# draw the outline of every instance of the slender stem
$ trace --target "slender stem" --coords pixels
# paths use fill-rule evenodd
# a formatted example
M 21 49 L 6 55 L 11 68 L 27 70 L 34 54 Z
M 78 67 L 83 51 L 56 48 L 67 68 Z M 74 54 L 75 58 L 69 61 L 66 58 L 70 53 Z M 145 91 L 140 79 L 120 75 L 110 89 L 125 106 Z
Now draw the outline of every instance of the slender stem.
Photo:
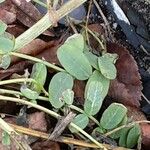
M 30 78 L 21 78 L 19 79 L 13 79 L 0 81 L 0 85 L 10 84 L 13 83 L 17 83 L 28 82 L 32 82 L 36 83 L 36 81 L 34 79 Z
M 84 26 L 85 30 L 86 30 L 95 38 L 100 45 L 103 51 L 107 51 L 106 50 L 103 44 L 99 38 L 92 32 L 89 28 L 82 25 L 83 28 Z
M 32 41 L 34 39 L 37 37 L 46 30 L 53 25 L 53 22 L 55 22 L 59 20 L 81 5 L 88 0 L 70 0 L 64 4 L 61 8 L 54 13 L 56 15 L 52 17 L 51 18 L 49 13 L 48 13 L 40 20 L 30 28 L 22 34 L 16 38 L 15 43 L 14 51 L 15 50 L 17 50 L 21 48 Z
M 99 126 L 100 126 L 100 123 L 92 116 L 90 116 L 87 114 L 81 109 L 80 108 L 73 105 L 68 106 L 72 109 L 84 114 L 85 114 L 95 123 Z
M 65 71 L 65 70 L 48 62 L 38 58 L 27 55 L 20 53 L 15 52 L 11 52 L 10 54 L 24 59 L 30 60 L 36 62 L 42 63 L 47 66 L 47 67 L 52 68 L 58 71 Z
M 131 127 L 135 125 L 135 124 L 148 123 L 150 124 L 150 121 L 144 120 L 140 120 L 142 121 L 137 121 L 124 125 L 121 126 L 110 131 L 103 135 L 108 136 L 122 129 L 127 127 Z
M 12 90 L 0 89 L 0 93 L 5 94 L 10 94 L 23 96 L 24 95 L 20 92 Z M 81 109 L 73 105 L 68 106 L 72 109 L 84 114 L 85 112 Z M 100 126 L 99 122 L 92 116 L 90 116 L 86 114 L 89 118 L 99 126 Z M 39 96 L 38 99 L 40 100 L 49 101 L 49 98 L 43 96 Z
M 57 119 L 59 119 L 61 116 L 55 112 L 48 109 L 39 105 L 32 103 L 28 101 L 26 101 L 22 99 L 16 98 L 5 96 L 0 95 L 0 100 L 4 101 L 8 101 L 15 102 L 30 106 L 42 111 L 52 116 Z M 76 129 L 76 130 L 80 132 L 94 143 L 101 148 L 105 150 L 107 150 L 102 144 L 97 141 L 91 136 L 79 127 L 73 123 L 70 123 L 70 127 L 71 126 Z
M 2 89 L 1 87 L 0 92 L 2 94 L 7 94 L 18 95 L 23 96 L 23 94 L 21 92 L 12 90 Z M 39 96 L 38 99 L 41 100 L 45 101 L 49 101 L 49 98 L 43 96 Z

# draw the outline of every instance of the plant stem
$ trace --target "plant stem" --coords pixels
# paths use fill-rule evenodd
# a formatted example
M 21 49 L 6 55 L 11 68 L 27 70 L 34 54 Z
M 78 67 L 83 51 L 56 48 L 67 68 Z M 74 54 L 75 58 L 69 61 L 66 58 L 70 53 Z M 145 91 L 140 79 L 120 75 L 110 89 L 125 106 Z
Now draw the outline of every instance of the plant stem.
M 28 101 L 26 101 L 22 99 L 16 98 L 5 96 L 0 95 L 0 100 L 4 101 L 8 101 L 15 102 L 30 106 L 42 111 L 52 116 L 57 119 L 59 119 L 61 116 L 55 112 L 48 109 L 39 105 L 32 103 Z M 76 130 L 80 132 L 94 143 L 101 148 L 105 150 L 107 150 L 102 144 L 97 141 L 91 136 L 79 127 L 73 123 L 70 123 L 70 127 L 71 126 L 76 129 Z
M 40 20 L 30 28 L 22 34 L 16 38 L 15 43 L 14 51 L 15 50 L 17 50 L 21 48 L 32 41 L 34 39 L 37 37 L 46 30 L 53 25 L 53 23 L 59 20 L 72 11 L 81 5 L 88 0 L 70 0 L 64 4 L 61 8 L 54 13 L 55 16 L 51 17 L 50 18 L 50 14 L 48 13 Z
M 85 114 L 95 123 L 99 126 L 100 126 L 100 123 L 92 116 L 90 116 L 87 114 L 81 109 L 80 108 L 73 105 L 68 106 L 72 109 L 84 114 Z
M 36 62 L 41 63 L 42 63 L 47 66 L 47 67 L 52 68 L 58 71 L 65 71 L 65 70 L 48 62 L 38 58 L 27 55 L 20 53 L 15 52 L 11 52 L 10 55 L 12 55 L 22 58 Z
M 0 89 L 0 93 L 5 94 L 10 94 L 23 96 L 24 95 L 20 92 L 12 90 Z M 81 109 L 73 105 L 68 106 L 72 109 L 77 111 L 78 112 L 85 114 L 85 112 Z M 86 114 L 89 118 L 99 126 L 100 126 L 99 122 L 92 116 L 90 116 Z M 43 96 L 39 96 L 38 99 L 41 100 L 46 101 L 50 101 L 49 98 Z
M 121 126 L 110 131 L 103 135 L 108 136 L 122 129 L 127 127 L 131 127 L 135 125 L 135 124 L 148 123 L 150 124 L 150 121 L 144 120 L 140 120 L 142 121 L 137 121 L 124 125 Z
M 36 81 L 34 79 L 30 78 L 21 78 L 19 79 L 13 79 L 0 81 L 0 85 L 10 84 L 13 83 L 17 83 L 28 82 L 32 82 L 36 83 Z

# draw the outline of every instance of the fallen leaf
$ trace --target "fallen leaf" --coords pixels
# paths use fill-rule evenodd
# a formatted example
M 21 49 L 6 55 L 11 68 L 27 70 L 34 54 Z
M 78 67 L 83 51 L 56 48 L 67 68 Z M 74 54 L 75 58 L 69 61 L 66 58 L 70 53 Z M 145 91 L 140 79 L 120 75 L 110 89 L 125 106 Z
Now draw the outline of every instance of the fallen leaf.
M 44 41 L 40 39 L 35 39 L 28 44 L 19 50 L 19 54 L 20 53 L 28 55 L 35 56 L 45 49 L 46 48 L 52 45 L 53 45 L 54 42 L 53 41 L 49 42 L 49 43 Z M 20 58 L 16 57 L 13 56 L 12 58 L 12 62 L 15 62 L 20 60 Z
M 1 20 L 7 24 L 12 24 L 15 20 L 16 22 L 16 11 L 15 7 L 10 0 L 7 0 L 1 4 L 0 5 L 0 20 Z
M 84 102 L 84 92 L 86 83 L 84 81 L 76 80 L 74 82 L 73 90 L 75 94 L 75 98 L 76 98 L 78 103 L 83 104 Z
M 109 43 L 107 46 L 108 52 L 112 53 L 116 53 L 120 56 L 119 57 L 116 63 L 117 73 L 117 79 L 113 80 L 111 83 L 111 84 L 108 95 L 114 99 L 118 102 L 120 102 L 126 105 L 134 106 L 135 107 L 139 107 L 142 93 L 141 94 L 142 86 L 140 79 L 141 79 L 140 75 L 138 71 L 138 67 L 133 57 L 126 48 L 118 44 L 114 43 Z
M 47 129 L 47 123 L 45 117 L 45 113 L 41 112 L 36 112 L 34 113 L 29 115 L 28 118 L 29 128 L 36 130 L 43 131 L 45 131 L 46 133 Z
M 15 37 L 17 37 L 25 31 L 25 28 L 17 24 L 13 24 L 15 25 L 8 25 L 7 30 L 6 31 L 13 35 Z
M 0 21 L 1 19 L 4 23 L 9 24 L 13 23 L 16 19 L 16 15 L 15 14 L 8 11 L 4 9 L 1 9 L 0 12 Z
M 59 147 L 58 143 L 50 141 L 43 141 L 39 142 L 36 142 L 36 143 L 32 145 L 32 150 L 60 150 L 60 145 Z

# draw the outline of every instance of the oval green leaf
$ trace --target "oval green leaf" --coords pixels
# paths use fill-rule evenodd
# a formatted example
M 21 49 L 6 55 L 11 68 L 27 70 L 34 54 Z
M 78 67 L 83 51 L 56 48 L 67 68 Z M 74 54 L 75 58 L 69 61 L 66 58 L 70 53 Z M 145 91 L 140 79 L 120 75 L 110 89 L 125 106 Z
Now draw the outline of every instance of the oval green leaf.
M 11 142 L 11 139 L 9 134 L 5 131 L 3 131 L 2 134 L 2 141 L 1 141 L 3 145 L 5 145 L 10 146 Z
M 114 64 L 115 64 L 117 59 L 118 59 L 118 55 L 114 53 L 114 54 L 109 53 L 105 53 L 102 57 L 106 58 L 106 59 Z
M 122 134 L 122 130 L 125 130 L 123 129 L 119 129 L 121 130 L 117 131 L 110 135 L 110 137 L 114 139 L 118 139 Z M 126 115 L 119 125 L 118 124 L 117 129 L 118 127 L 126 124 L 128 119 L 127 116 L 128 115 Z
M 109 79 L 115 79 L 117 74 L 117 71 L 115 66 L 110 60 L 105 57 L 101 56 L 103 57 L 99 57 L 98 59 L 98 63 L 100 71 L 102 74 L 104 76 Z
M 135 124 L 129 131 L 127 136 L 126 147 L 128 148 L 132 148 L 136 146 L 137 145 L 140 134 L 140 126 L 137 124 Z
M 127 127 L 123 128 L 120 132 L 119 145 L 119 146 L 126 147 L 127 135 L 130 129 L 130 127 Z
M 27 98 L 32 100 L 36 100 L 38 98 L 39 94 L 37 92 L 30 89 L 25 86 L 27 85 L 22 85 L 20 89 L 21 93 Z
M 71 105 L 73 103 L 74 97 L 74 92 L 70 89 L 65 90 L 62 94 L 62 99 L 61 97 L 62 101 L 64 101 L 66 104 Z
M 97 114 L 101 107 L 103 100 L 101 96 L 102 86 L 102 84 L 100 82 L 96 81 L 92 81 L 91 83 L 90 81 L 88 88 L 85 90 L 87 90 L 85 96 L 84 111 L 89 115 L 93 115 Z
M 60 72 L 56 74 L 55 74 L 51 80 L 49 86 L 49 97 L 50 103 L 51 103 L 53 107 L 57 108 L 61 108 L 64 104 L 64 101 L 60 101 L 62 100 L 62 94 L 65 90 L 70 89 L 72 89 L 73 85 L 73 77 L 67 73 L 65 72 Z
M 77 50 L 81 47 L 78 45 L 84 45 L 84 41 L 80 41 L 79 43 L 78 37 L 77 39 L 78 35 L 75 39 L 70 42 L 69 41 L 71 40 L 68 40 L 59 48 L 57 52 L 57 56 L 61 64 L 66 70 L 68 72 L 72 75 L 79 80 L 85 80 L 89 78 L 89 77 L 92 73 L 92 68 L 88 60 L 84 54 L 83 55 L 83 50 Z M 84 47 L 83 48 L 84 50 Z
M 95 69 L 99 70 L 98 61 L 98 57 L 92 53 L 88 51 L 85 51 L 84 53 L 90 63 Z
M 8 53 L 12 51 L 14 46 L 14 41 L 4 37 L 0 37 L 0 54 L 4 54 Z
M 35 79 L 36 83 L 33 83 L 31 87 L 32 90 L 33 88 L 33 90 L 38 92 L 39 94 L 41 91 L 41 90 L 45 83 L 47 75 L 47 69 L 45 65 L 41 63 L 37 63 L 35 64 L 34 64 L 32 69 L 31 76 L 32 79 Z
M 127 108 L 123 105 L 118 103 L 114 103 L 112 104 L 106 109 L 102 115 L 100 122 L 101 126 L 106 129 L 112 129 L 118 126 L 122 121 L 126 115 L 127 111 Z
M 101 97 L 104 101 L 104 99 L 106 96 L 108 92 L 109 88 L 110 80 L 104 77 L 99 71 L 95 70 L 89 79 L 86 85 L 85 92 L 85 98 L 87 94 L 87 90 L 89 87 L 90 82 L 95 81 L 100 82 L 102 85 Z
M 1 62 L 0 67 L 4 69 L 7 69 L 10 65 L 11 61 L 11 57 L 8 55 L 4 55 L 0 58 L 1 60 Z
M 70 46 L 71 50 L 73 48 L 75 50 L 79 50 L 77 51 L 83 52 L 84 48 L 84 39 L 82 35 L 83 34 L 75 34 L 71 36 L 65 41 L 65 44 L 67 44 L 69 48 Z
M 7 28 L 7 24 L 6 24 L 2 21 L 0 19 L 0 35 L 2 35 L 5 31 Z
M 87 126 L 89 122 L 89 118 L 84 114 L 80 114 L 78 115 L 73 119 L 72 123 L 76 124 L 76 125 L 82 129 L 83 129 Z M 72 127 L 70 125 L 69 128 L 72 133 L 77 133 L 78 131 Z

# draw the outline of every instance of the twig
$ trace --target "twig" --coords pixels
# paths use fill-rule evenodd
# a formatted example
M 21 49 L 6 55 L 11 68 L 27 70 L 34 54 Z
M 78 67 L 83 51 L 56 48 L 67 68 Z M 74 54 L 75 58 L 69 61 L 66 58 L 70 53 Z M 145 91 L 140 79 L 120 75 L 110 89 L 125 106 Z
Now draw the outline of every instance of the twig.
M 112 40 L 113 40 L 112 33 L 111 35 L 111 30 L 108 22 L 104 14 L 103 13 L 103 12 L 100 7 L 96 0 L 93 0 L 93 1 L 99 12 L 103 20 L 105 25 L 108 32 L 107 34 L 107 36 L 108 34 L 111 39 Z
M 49 134 L 42 132 L 31 129 L 16 125 L 8 123 L 12 128 L 18 132 L 28 135 L 33 136 L 40 138 L 47 139 L 49 138 Z M 93 148 L 100 148 L 97 145 L 88 143 L 84 141 L 79 140 L 72 138 L 71 138 L 60 136 L 56 141 L 67 144 L 72 144 L 84 147 Z M 106 148 L 114 150 L 119 150 L 120 147 L 113 147 L 107 144 L 103 144 Z M 129 149 L 123 148 L 121 149 L 123 150 L 127 150 Z

